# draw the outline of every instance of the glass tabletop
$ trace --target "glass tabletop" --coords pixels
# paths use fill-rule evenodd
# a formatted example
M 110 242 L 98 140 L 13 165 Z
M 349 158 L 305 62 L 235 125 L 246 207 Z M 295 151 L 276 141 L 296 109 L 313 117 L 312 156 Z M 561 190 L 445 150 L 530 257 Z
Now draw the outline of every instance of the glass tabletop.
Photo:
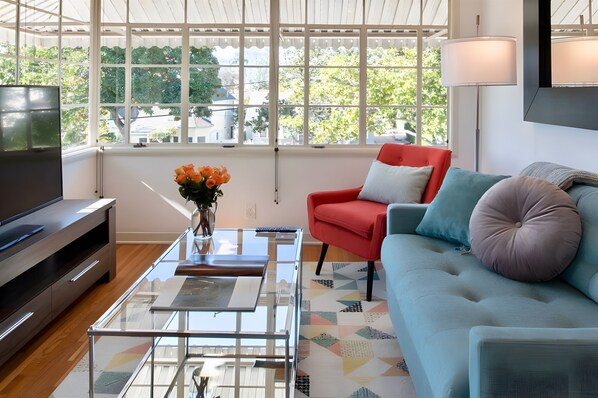
M 258 233 L 252 229 L 217 229 L 210 241 L 196 241 L 189 229 L 182 234 L 168 249 L 114 305 L 95 323 L 90 328 L 90 335 L 147 335 L 166 336 L 181 337 L 180 332 L 186 332 L 190 336 L 216 339 L 220 337 L 258 338 L 265 334 L 272 335 L 288 335 L 293 327 L 297 288 L 300 284 L 300 274 L 302 231 L 298 229 L 294 234 Z M 177 266 L 201 254 L 269 255 L 269 259 L 257 300 L 257 304 L 254 311 L 231 311 L 224 309 L 217 311 L 200 311 L 156 310 L 152 307 L 159 295 L 164 294 L 170 280 L 182 277 L 174 275 Z

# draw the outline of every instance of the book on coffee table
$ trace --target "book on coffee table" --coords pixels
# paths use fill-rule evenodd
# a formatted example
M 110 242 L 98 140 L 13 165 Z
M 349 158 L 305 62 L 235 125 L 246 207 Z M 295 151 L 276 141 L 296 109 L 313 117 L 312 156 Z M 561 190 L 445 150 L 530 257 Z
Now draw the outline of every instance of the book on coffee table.
M 161 292 L 152 305 L 150 310 L 157 311 L 163 310 L 168 311 L 255 311 L 262 283 L 262 277 L 195 277 L 175 276 L 166 280 L 161 288 Z
M 175 275 L 195 276 L 256 276 L 263 277 L 268 264 L 269 256 L 265 255 L 215 255 L 195 254 L 177 266 L 175 271 Z

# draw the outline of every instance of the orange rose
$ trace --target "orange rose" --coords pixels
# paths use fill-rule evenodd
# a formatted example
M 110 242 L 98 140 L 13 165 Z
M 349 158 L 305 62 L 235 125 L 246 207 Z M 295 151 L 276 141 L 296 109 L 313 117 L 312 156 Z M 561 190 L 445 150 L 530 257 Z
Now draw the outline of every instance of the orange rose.
M 212 178 L 208 178 L 205 182 L 206 187 L 209 189 L 213 188 L 216 184 L 217 185 L 214 179 Z
M 189 170 L 193 170 L 194 168 L 193 164 L 189 164 L 181 166 L 186 173 Z
M 191 178 L 194 182 L 198 183 L 202 180 L 202 176 L 198 173 L 197 172 L 193 172 L 191 176 Z
M 187 178 L 187 175 L 185 174 L 179 174 L 175 177 L 175 181 L 179 184 L 182 184 L 186 182 Z
M 199 167 L 198 168 L 199 173 L 200 172 L 203 177 L 208 178 L 213 174 L 213 168 L 209 166 L 201 166 Z
M 213 179 L 215 183 L 215 185 L 221 185 L 223 183 L 223 179 L 221 175 L 217 174 L 214 174 L 211 179 Z
M 184 174 L 185 172 L 184 168 L 182 166 L 177 168 L 174 171 L 176 175 Z

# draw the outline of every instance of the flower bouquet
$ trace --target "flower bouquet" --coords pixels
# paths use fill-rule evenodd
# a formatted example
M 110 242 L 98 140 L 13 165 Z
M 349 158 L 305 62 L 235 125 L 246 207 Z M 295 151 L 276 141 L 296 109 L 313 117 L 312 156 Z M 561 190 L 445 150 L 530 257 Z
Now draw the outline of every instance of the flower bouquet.
M 179 186 L 179 194 L 188 201 L 194 202 L 196 208 L 191 217 L 191 221 L 193 232 L 196 238 L 210 238 L 213 232 L 215 223 L 215 214 L 217 207 L 217 199 L 224 194 L 219 186 L 226 183 L 231 179 L 230 175 L 225 167 L 199 166 L 197 168 L 192 164 L 187 164 L 175 169 L 175 181 Z

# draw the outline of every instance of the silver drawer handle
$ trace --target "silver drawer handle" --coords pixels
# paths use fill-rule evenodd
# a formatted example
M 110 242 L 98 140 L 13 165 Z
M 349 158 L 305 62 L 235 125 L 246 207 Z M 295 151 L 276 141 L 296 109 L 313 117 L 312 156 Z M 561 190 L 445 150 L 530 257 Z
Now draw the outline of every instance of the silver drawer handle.
M 29 312 L 23 315 L 23 316 L 7 329 L 0 335 L 0 342 L 16 329 L 27 320 L 32 316 L 34 315 L 34 312 Z
M 69 281 L 71 282 L 75 282 L 96 265 L 99 263 L 99 260 L 95 260 L 76 275 Z

